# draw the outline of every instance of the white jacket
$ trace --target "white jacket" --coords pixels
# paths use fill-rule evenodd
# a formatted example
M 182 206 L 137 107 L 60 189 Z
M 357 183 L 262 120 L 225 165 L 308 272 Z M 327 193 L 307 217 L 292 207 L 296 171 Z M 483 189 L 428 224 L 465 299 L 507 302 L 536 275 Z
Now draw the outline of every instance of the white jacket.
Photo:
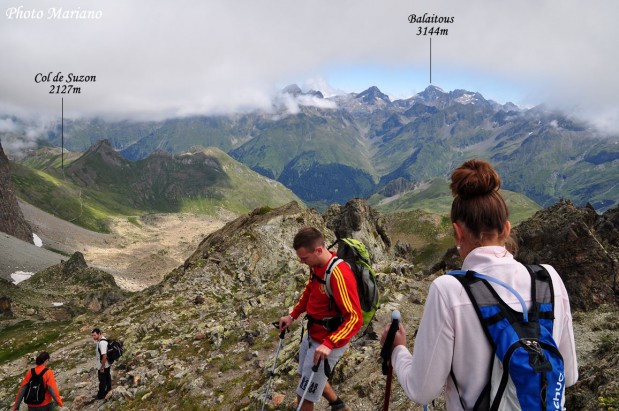
M 488 379 L 488 370 L 491 359 L 491 349 L 474 308 L 466 292 L 457 279 L 449 275 L 444 275 L 434 280 L 430 288 L 412 355 L 405 346 L 397 346 L 392 352 L 392 363 L 399 381 L 409 398 L 420 404 L 426 404 L 439 396 L 444 386 L 448 411 L 462 411 L 459 395 L 449 374 L 452 367 L 458 383 L 458 388 L 466 406 L 472 408 Z M 514 259 L 503 247 L 489 246 L 474 249 L 463 262 L 462 270 L 471 270 L 499 279 L 518 291 L 530 308 L 530 292 L 531 278 L 525 267 Z M 554 268 L 544 264 L 552 279 L 555 298 L 553 336 L 564 359 L 566 386 L 572 386 L 578 379 L 577 362 L 569 300 L 564 284 Z M 492 284 L 500 297 L 514 309 L 521 312 L 522 308 L 516 297 L 504 287 Z

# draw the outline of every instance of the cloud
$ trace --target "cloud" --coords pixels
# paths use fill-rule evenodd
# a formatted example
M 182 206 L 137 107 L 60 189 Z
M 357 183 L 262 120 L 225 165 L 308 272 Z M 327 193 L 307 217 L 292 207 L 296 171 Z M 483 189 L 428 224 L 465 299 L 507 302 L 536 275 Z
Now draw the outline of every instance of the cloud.
M 327 98 L 348 93 L 346 91 L 335 87 L 329 83 L 324 77 L 319 76 L 315 76 L 304 80 L 303 85 L 303 89 L 306 91 L 314 90 L 317 91 L 321 91 L 324 97 Z
M 19 127 L 16 122 L 12 119 L 11 118 L 3 119 L 0 118 L 0 133 L 14 133 L 18 131 Z
M 415 35 L 420 24 L 409 24 L 408 17 L 412 13 L 454 17 L 454 23 L 441 25 L 449 34 L 432 37 L 434 83 L 446 89 L 465 88 L 481 91 L 487 99 L 507 89 L 517 90 L 518 104 L 547 103 L 608 126 L 619 117 L 619 83 L 613 79 L 619 68 L 619 54 L 615 50 L 619 27 L 613 20 L 619 11 L 619 2 L 596 0 L 584 3 L 574 0 L 504 2 L 441 0 L 410 2 L 403 0 L 358 0 L 295 2 L 280 0 L 265 2 L 242 0 L 231 2 L 208 2 L 147 0 L 119 1 L 48 0 L 3 1 L 0 28 L 0 45 L 7 60 L 0 82 L 0 112 L 11 114 L 27 112 L 59 116 L 59 97 L 64 97 L 66 117 L 94 116 L 141 119 L 271 108 L 275 85 L 296 82 L 331 95 L 343 86 L 327 83 L 330 71 L 345 67 L 353 78 L 356 68 L 379 67 L 385 80 L 392 70 L 411 70 L 411 83 L 402 85 L 403 91 L 387 90 L 390 95 L 399 95 L 428 86 L 429 56 L 429 37 Z M 25 9 L 47 10 L 55 8 L 101 11 L 101 19 L 8 19 L 5 12 L 20 5 Z M 77 84 L 80 94 L 49 94 L 51 83 L 34 83 L 36 73 L 73 73 L 96 76 L 95 82 Z M 359 87 L 356 92 L 380 82 L 379 78 Z
M 20 158 L 26 151 L 37 147 L 37 141 L 46 136 L 49 132 L 54 131 L 59 127 L 58 122 L 53 119 L 45 117 L 41 117 L 34 119 L 24 119 L 0 118 L 0 134 L 3 148 L 8 155 Z

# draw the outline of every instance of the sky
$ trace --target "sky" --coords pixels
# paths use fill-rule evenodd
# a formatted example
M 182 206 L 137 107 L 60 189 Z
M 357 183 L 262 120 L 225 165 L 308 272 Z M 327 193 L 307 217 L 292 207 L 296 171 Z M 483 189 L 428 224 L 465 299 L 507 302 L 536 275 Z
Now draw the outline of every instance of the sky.
M 522 0 L 516 1 L 462 0 L 317 0 L 307 1 L 275 0 L 195 1 L 131 0 L 2 0 L 0 20 L 0 132 L 16 127 L 7 115 L 36 119 L 41 123 L 57 121 L 62 109 L 65 118 L 95 117 L 138 120 L 268 109 L 278 90 L 293 82 L 305 89 L 319 89 L 326 95 L 362 91 L 374 85 L 394 99 L 410 97 L 432 84 L 446 91 L 457 89 L 475 91 L 500 103 L 512 102 L 526 108 L 540 103 L 586 120 L 608 133 L 619 133 L 619 25 L 615 20 L 619 12 L 617 0 Z M 409 23 L 410 14 L 453 18 L 453 23 Z M 66 83 L 69 74 L 95 77 L 95 81 Z M 418 29 L 443 28 L 440 35 L 418 36 Z M 70 13 L 90 13 L 90 18 L 79 19 Z M 62 93 L 68 86 L 79 87 L 79 92 Z M 64 81 L 53 81 L 58 72 Z

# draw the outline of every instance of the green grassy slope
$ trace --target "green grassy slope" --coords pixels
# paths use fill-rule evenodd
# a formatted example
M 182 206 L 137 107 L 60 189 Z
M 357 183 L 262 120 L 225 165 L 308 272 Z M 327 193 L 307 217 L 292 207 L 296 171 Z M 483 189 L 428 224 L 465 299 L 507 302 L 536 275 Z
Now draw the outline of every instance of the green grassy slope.
M 12 179 L 18 197 L 31 204 L 57 217 L 94 231 L 103 232 L 107 231 L 106 221 L 109 217 L 123 215 L 140 215 L 141 211 L 123 204 L 123 198 L 113 192 L 102 192 L 77 185 L 61 175 L 54 175 L 19 164 L 11 164 Z
M 405 211 L 418 209 L 429 213 L 443 215 L 448 215 L 451 208 L 452 198 L 448 182 L 443 179 L 434 179 L 419 185 L 416 189 L 392 197 L 386 198 L 377 193 L 368 199 L 369 203 L 374 206 L 383 213 L 393 213 L 399 211 Z M 501 190 L 510 211 L 510 221 L 514 225 L 528 218 L 541 208 L 538 204 L 523 195 L 505 190 Z
M 115 216 L 134 216 L 149 212 L 176 212 L 185 211 L 209 214 L 214 214 L 223 209 L 240 215 L 260 206 L 276 207 L 294 200 L 303 203 L 293 193 L 281 184 L 260 175 L 234 160 L 219 149 L 198 149 L 184 155 L 173 156 L 160 152 L 134 163 L 123 158 L 107 144 L 97 144 L 80 157 L 71 161 L 63 170 L 59 166 L 57 152 L 41 152 L 19 164 L 12 164 L 12 177 L 18 196 L 27 202 L 58 217 L 94 231 L 106 232 L 106 219 Z

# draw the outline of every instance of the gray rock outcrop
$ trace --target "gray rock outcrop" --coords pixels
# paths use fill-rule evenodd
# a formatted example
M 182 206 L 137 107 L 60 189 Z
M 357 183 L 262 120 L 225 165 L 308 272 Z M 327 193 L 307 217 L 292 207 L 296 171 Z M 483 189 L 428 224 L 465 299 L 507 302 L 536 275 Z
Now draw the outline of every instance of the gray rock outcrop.
M 602 304 L 616 302 L 619 291 L 617 284 L 619 266 L 617 262 L 619 251 L 617 244 L 618 214 L 617 208 L 610 210 L 603 216 L 599 216 L 593 208 L 589 206 L 578 208 L 569 201 L 563 201 L 538 212 L 530 219 L 522 223 L 514 230 L 518 243 L 518 258 L 525 263 L 549 263 L 559 272 L 569 293 L 572 307 L 581 310 L 591 310 Z
M 0 231 L 4 232 L 29 243 L 33 243 L 33 234 L 32 229 L 25 219 L 21 210 L 19 207 L 12 183 L 8 158 L 6 156 L 0 142 Z

